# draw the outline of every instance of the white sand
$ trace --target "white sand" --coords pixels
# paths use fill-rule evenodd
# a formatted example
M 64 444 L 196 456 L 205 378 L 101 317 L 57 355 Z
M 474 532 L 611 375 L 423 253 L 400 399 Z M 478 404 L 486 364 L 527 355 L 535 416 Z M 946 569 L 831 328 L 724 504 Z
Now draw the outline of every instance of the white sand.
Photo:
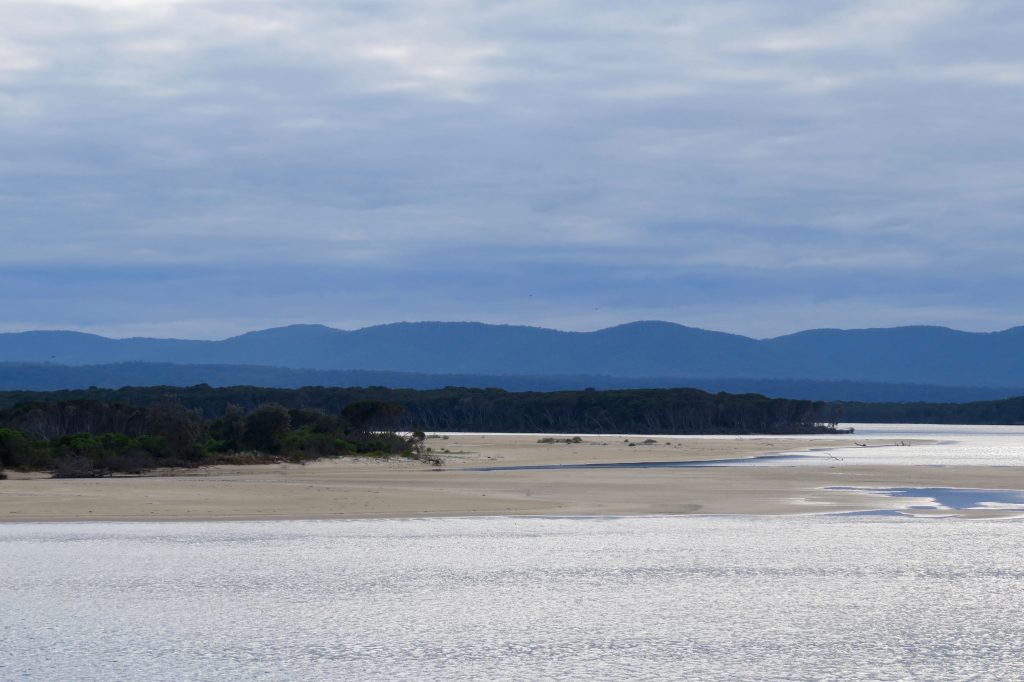
M 620 438 L 587 436 L 581 444 L 538 444 L 538 436 L 465 434 L 427 441 L 435 452 L 448 449 L 444 471 L 406 460 L 331 460 L 302 465 L 219 466 L 187 471 L 165 471 L 142 477 L 61 480 L 12 474 L 9 481 L 0 481 L 0 521 L 77 520 L 127 520 L 394 517 L 535 514 L 545 515 L 632 514 L 779 514 L 859 510 L 899 506 L 899 502 L 863 494 L 821 490 L 829 486 L 874 487 L 963 487 L 1024 489 L 1024 467 L 843 466 L 795 466 L 652 469 L 582 469 L 475 472 L 455 470 L 461 467 L 718 459 L 846 445 L 848 441 L 777 437 L 751 438 L 655 438 L 656 444 L 629 446 Z M 984 512 L 966 512 L 968 516 L 997 515 Z M 871 444 L 892 444 L 892 440 L 876 440 Z

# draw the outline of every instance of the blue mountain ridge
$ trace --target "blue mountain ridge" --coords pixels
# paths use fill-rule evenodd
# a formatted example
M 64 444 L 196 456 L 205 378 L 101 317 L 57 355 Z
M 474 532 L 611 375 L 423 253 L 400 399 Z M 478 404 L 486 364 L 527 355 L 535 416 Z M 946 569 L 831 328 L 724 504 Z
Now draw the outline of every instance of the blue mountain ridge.
M 0 334 L 0 363 L 45 363 L 74 366 L 132 362 L 216 365 L 253 365 L 312 370 L 364 370 L 432 374 L 641 377 L 735 378 L 928 384 L 979 387 L 1024 386 L 1024 326 L 987 334 L 924 326 L 849 330 L 819 329 L 763 340 L 658 321 L 641 321 L 590 332 L 570 332 L 534 327 L 461 322 L 403 322 L 347 331 L 319 325 L 297 325 L 251 332 L 219 341 L 137 338 L 114 339 L 73 331 L 35 331 Z

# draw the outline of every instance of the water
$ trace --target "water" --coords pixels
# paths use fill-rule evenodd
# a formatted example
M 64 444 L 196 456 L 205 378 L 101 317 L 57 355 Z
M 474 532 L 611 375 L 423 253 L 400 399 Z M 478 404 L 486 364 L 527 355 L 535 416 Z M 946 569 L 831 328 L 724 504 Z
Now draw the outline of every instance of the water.
M 0 680 L 204 679 L 586 680 L 853 680 L 1000 680 L 1024 678 L 1020 652 L 1024 647 L 1024 522 L 800 516 L 786 517 L 483 518 L 475 519 L 173 523 L 8 524 L 0 526 Z
M 895 509 L 852 516 L 547 518 L 161 523 L 0 524 L 0 680 L 331 680 L 335 679 L 464 680 L 765 680 L 963 680 L 1024 679 L 1024 519 L 978 520 L 908 518 Z M 821 466 L 842 458 L 848 464 L 1023 466 L 1024 427 L 858 426 L 849 447 L 809 456 L 752 461 L 750 466 Z M 869 491 L 932 509 L 1024 507 L 1019 491 L 883 488 Z M 854 445 L 868 438 L 935 440 L 933 446 L 867 448 Z
M 787 439 L 808 440 L 827 439 L 848 442 L 848 446 L 833 448 L 821 452 L 818 456 L 783 459 L 761 458 L 737 463 L 760 466 L 804 466 L 837 465 L 837 459 L 846 464 L 856 465 L 985 466 L 1024 466 L 1024 426 L 888 424 L 841 424 L 839 428 L 855 428 L 854 434 L 799 436 L 786 436 Z M 871 443 L 875 439 L 900 442 L 921 441 L 935 441 L 928 444 L 877 446 Z M 764 439 L 766 436 L 696 436 L 702 439 Z M 664 440 L 673 437 L 657 436 Z
M 904 425 L 872 425 L 854 424 L 856 432 L 842 439 L 863 443 L 869 438 L 934 440 L 934 444 L 905 447 L 859 447 L 855 445 L 831 451 L 832 455 L 842 458 L 848 464 L 952 466 L 1024 466 L 1024 426 Z
M 828 487 L 828 490 L 868 493 L 891 498 L 910 498 L 918 503 L 908 505 L 907 510 L 997 510 L 1005 512 L 1024 512 L 1024 491 L 1016 490 L 969 489 L 963 488 L 926 488 L 922 487 L 892 488 Z
M 829 449 L 814 456 L 806 456 L 801 453 L 790 453 L 782 457 L 772 456 L 725 461 L 646 463 L 664 466 L 816 466 L 842 463 L 855 465 L 988 466 L 1024 466 L 1024 426 L 987 426 L 896 424 L 841 424 L 839 428 L 856 428 L 853 434 L 822 434 L 798 436 L 766 436 L 762 435 L 740 436 L 656 436 L 659 441 L 671 441 L 679 438 L 717 441 L 782 438 L 801 440 L 838 440 L 849 445 Z M 931 444 L 915 444 L 911 446 L 874 446 L 870 439 L 883 439 L 889 441 L 935 441 Z M 644 438 L 643 434 L 594 434 L 585 436 L 584 440 L 604 438 Z M 636 463 L 618 466 L 637 467 Z M 871 446 L 861 448 L 858 443 Z

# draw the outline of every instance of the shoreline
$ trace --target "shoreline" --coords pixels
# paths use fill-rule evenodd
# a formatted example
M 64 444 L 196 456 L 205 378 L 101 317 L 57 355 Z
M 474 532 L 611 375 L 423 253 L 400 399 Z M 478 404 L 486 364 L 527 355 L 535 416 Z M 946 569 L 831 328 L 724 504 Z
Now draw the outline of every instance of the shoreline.
M 797 466 L 755 464 L 702 467 L 614 467 L 607 464 L 664 461 L 741 460 L 767 455 L 824 452 L 851 446 L 850 440 L 812 437 L 618 437 L 586 436 L 581 443 L 541 443 L 532 435 L 458 434 L 426 441 L 446 462 L 444 469 L 406 460 L 322 460 L 306 464 L 226 465 L 138 476 L 95 479 L 50 479 L 16 474 L 0 484 L 0 523 L 100 521 L 232 521 L 513 516 L 788 515 L 906 508 L 908 499 L 891 499 L 849 488 L 932 487 L 1024 489 L 1024 467 L 957 466 L 953 467 L 857 465 L 839 461 Z M 539 466 L 570 465 L 567 469 L 473 471 L 473 467 Z M 956 512 L 958 516 L 978 518 L 1000 516 L 999 510 Z M 859 438 L 873 445 L 895 445 L 893 438 Z

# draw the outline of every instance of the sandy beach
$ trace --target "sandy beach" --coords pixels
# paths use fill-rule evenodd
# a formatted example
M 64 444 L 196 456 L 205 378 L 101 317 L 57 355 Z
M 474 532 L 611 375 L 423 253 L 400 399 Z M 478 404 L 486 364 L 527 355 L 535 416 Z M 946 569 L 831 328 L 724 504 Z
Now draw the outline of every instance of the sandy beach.
M 0 521 L 345 518 L 501 515 L 766 514 L 818 513 L 898 507 L 902 502 L 865 494 L 824 490 L 829 487 L 931 487 L 1024 488 L 1024 467 L 851 466 L 837 460 L 834 466 L 743 466 L 692 468 L 642 468 L 482 471 L 463 470 L 478 467 L 492 467 L 727 459 L 846 446 L 851 442 L 825 438 L 718 438 L 618 437 L 586 436 L 579 444 L 539 443 L 537 435 L 484 435 L 462 434 L 427 441 L 446 460 L 443 469 L 408 460 L 337 459 L 297 465 L 216 466 L 193 470 L 160 471 L 144 477 L 60 480 L 9 472 L 10 480 L 0 482 Z M 877 439 L 867 445 L 893 445 L 892 439 Z M 969 516 L 993 515 L 980 511 L 964 513 Z

